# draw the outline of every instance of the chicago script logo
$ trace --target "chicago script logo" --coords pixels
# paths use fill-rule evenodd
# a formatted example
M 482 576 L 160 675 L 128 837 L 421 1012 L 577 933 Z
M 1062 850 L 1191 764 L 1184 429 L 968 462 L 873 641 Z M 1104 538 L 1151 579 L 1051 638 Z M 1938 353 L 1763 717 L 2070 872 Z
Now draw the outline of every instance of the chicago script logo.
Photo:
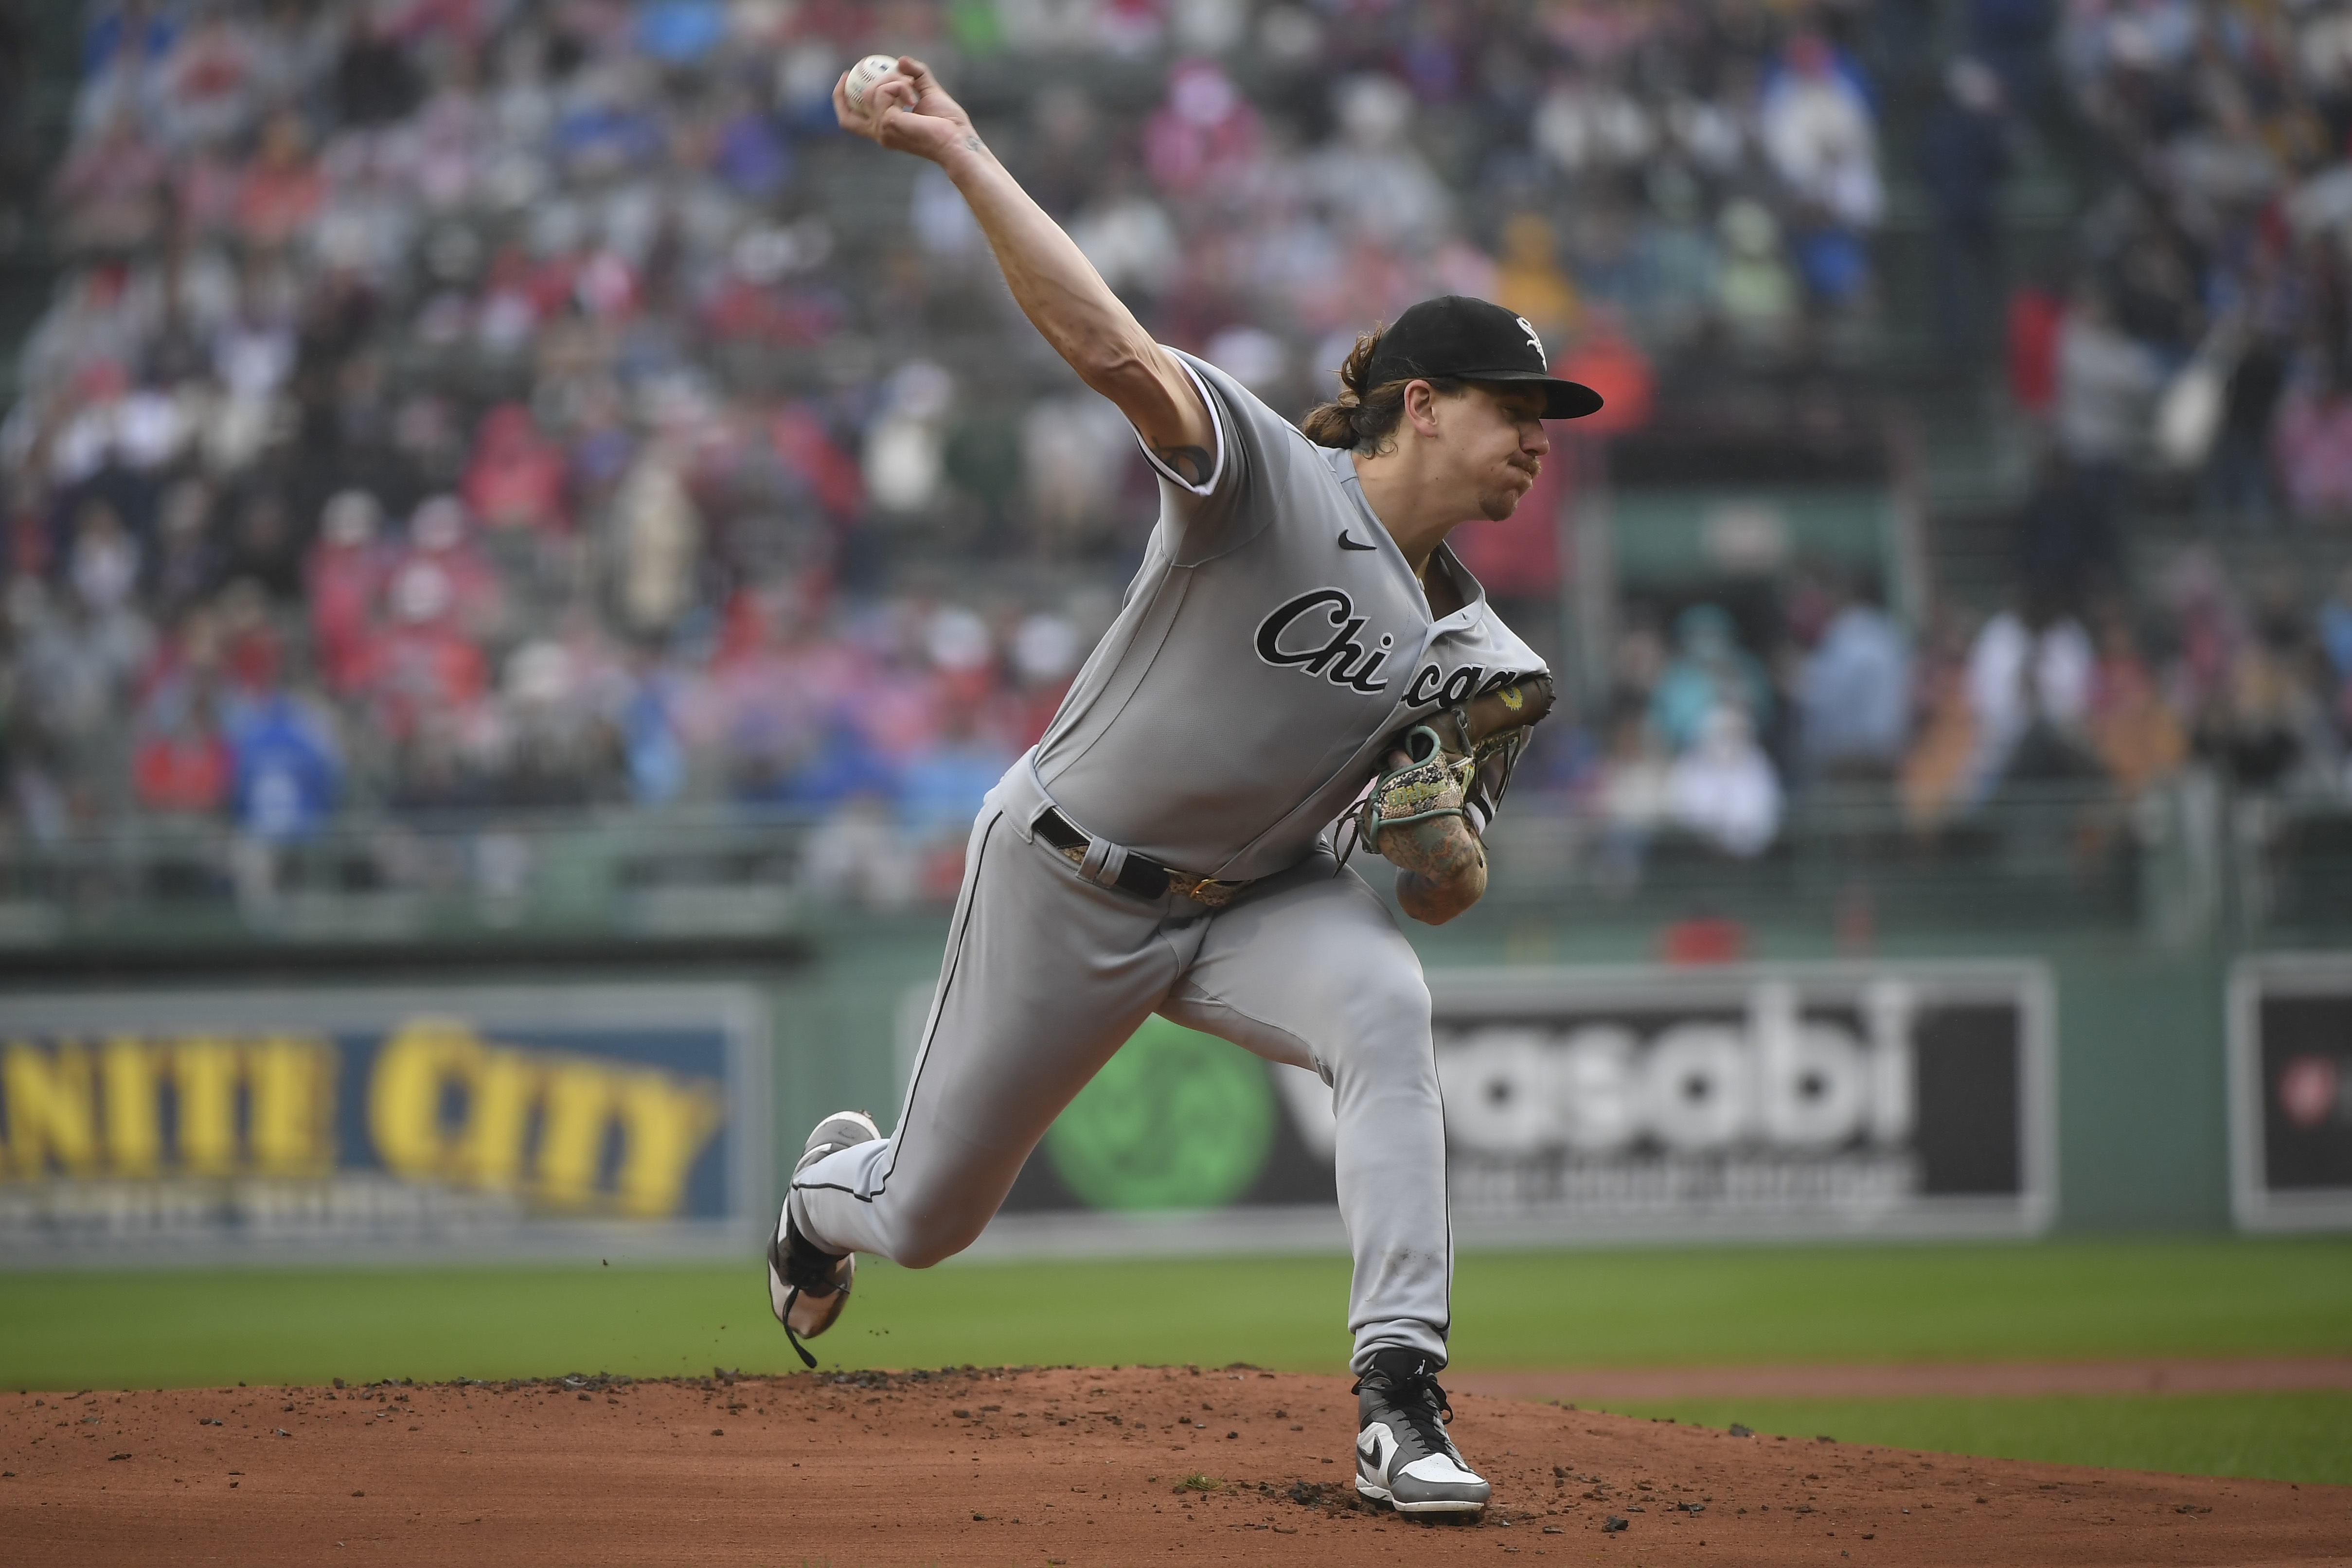
M 1456 669 L 1450 678 L 1433 662 L 1418 670 L 1408 689 L 1405 700 L 1409 710 L 1433 704 L 1450 709 L 1465 702 L 1479 690 L 1486 674 L 1485 667 L 1474 665 Z
M 1369 693 L 1385 690 L 1387 679 L 1376 678 L 1393 647 L 1394 637 L 1383 633 L 1372 647 L 1358 640 L 1368 622 L 1355 614 L 1351 596 L 1334 586 L 1304 593 L 1278 606 L 1261 622 L 1255 636 L 1255 649 L 1261 659 L 1272 666 L 1297 668 L 1337 685 Z

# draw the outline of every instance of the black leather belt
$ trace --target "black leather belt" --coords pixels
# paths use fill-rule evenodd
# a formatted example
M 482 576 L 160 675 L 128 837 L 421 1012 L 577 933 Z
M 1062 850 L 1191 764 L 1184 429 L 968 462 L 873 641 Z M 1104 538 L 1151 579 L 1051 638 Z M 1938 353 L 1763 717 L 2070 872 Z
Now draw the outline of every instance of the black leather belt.
M 1129 850 L 1115 880 L 1115 885 L 1143 899 L 1156 900 L 1171 890 L 1211 908 L 1221 908 L 1249 885 L 1249 881 L 1193 878 L 1140 854 Z M 1091 841 L 1055 807 L 1049 806 L 1034 820 L 1035 834 L 1075 863 L 1084 863 Z

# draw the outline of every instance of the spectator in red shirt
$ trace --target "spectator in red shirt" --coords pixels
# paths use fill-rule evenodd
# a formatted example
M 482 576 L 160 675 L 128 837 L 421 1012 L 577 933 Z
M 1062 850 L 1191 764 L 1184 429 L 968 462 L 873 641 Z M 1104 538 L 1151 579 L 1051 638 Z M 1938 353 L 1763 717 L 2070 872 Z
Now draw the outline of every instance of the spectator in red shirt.
M 300 121 L 293 113 L 282 111 L 271 118 L 263 132 L 257 156 L 247 173 L 237 196 L 236 208 L 239 227 L 249 244 L 273 248 L 289 240 L 317 216 L 326 195 L 326 184 L 320 171 L 309 154 Z
M 225 589 L 219 599 L 221 674 L 234 693 L 257 698 L 278 687 L 284 659 L 282 642 L 268 613 L 268 602 L 258 584 L 249 579 L 238 579 Z
M 2008 305 L 2007 335 L 2008 376 L 2011 393 L 2022 411 L 2036 417 L 2049 416 L 2055 402 L 2057 340 L 2064 311 L 2063 300 L 2046 289 L 2029 285 L 2014 291 Z
M 410 738 L 427 715 L 448 718 L 471 709 L 483 699 L 488 684 L 488 664 L 480 648 L 464 633 L 455 613 L 456 594 L 448 575 L 428 562 L 411 562 L 394 578 L 390 595 L 391 624 L 373 643 L 366 660 L 378 722 L 384 735 L 397 743 Z
M 471 540 L 465 508 L 454 496 L 433 497 L 420 505 L 410 521 L 408 548 L 393 568 L 391 589 L 396 616 L 403 595 L 413 595 L 412 603 L 434 605 L 427 619 L 446 619 L 476 639 L 495 632 L 503 621 L 506 607 L 503 586 L 496 567 Z M 439 586 L 408 587 L 408 580 L 438 577 Z
M 187 700 L 171 703 L 168 717 L 140 738 L 133 758 L 134 789 L 139 804 L 148 811 L 205 816 L 218 812 L 226 802 L 234 771 L 234 755 L 218 730 L 210 698 L 194 693 Z
M 1217 65 L 1203 60 L 1179 66 L 1171 75 L 1166 100 L 1146 124 L 1143 133 L 1144 158 L 1154 180 L 1162 191 L 1181 195 L 1213 188 L 1220 181 L 1233 178 L 1256 157 L 1262 134 L 1257 113 Z
M 159 642 L 138 682 L 138 715 L 131 754 L 131 784 L 137 803 L 148 811 L 202 814 L 218 809 L 226 798 L 234 761 L 219 730 L 215 698 L 222 678 L 223 638 L 219 616 L 206 606 L 192 608 L 168 637 Z
M 314 647 L 326 685 L 338 695 L 347 695 L 365 685 L 369 678 L 366 663 L 380 602 L 389 577 L 389 563 L 378 535 L 381 512 L 374 497 L 363 491 L 349 489 L 333 497 L 325 508 L 320 531 L 306 563 L 307 596 Z
M 561 449 L 539 432 L 528 407 L 512 403 L 493 409 L 484 420 L 474 456 L 459 491 L 468 510 L 487 528 L 526 528 L 549 531 L 565 527 L 563 495 L 565 462 Z

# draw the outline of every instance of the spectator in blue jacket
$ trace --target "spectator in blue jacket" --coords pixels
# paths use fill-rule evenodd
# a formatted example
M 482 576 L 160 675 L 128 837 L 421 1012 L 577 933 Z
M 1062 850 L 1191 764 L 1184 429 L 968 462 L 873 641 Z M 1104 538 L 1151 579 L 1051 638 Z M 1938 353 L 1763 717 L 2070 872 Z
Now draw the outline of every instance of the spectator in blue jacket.
M 235 761 L 231 806 L 239 827 L 260 839 L 289 839 L 314 833 L 331 816 L 340 796 L 342 769 L 338 749 L 327 721 L 294 695 L 282 690 L 270 693 L 235 716 L 226 734 Z

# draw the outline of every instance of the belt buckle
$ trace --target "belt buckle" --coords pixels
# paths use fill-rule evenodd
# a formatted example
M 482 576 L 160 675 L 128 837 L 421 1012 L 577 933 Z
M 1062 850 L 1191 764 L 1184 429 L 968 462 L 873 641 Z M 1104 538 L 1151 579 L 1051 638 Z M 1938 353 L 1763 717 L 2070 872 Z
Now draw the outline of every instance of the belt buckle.
M 1246 881 L 1223 881 L 1211 878 L 1202 878 L 1185 881 L 1177 881 L 1172 884 L 1175 892 L 1212 909 L 1220 909 L 1226 906 L 1247 885 Z

